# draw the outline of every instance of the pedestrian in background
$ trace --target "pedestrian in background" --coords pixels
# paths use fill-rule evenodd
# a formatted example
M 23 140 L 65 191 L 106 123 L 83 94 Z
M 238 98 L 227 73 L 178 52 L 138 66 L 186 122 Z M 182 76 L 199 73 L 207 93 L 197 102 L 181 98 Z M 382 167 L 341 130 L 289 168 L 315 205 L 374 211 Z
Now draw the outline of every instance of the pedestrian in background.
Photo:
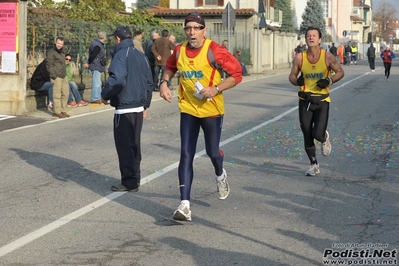
M 105 72 L 105 68 L 107 61 L 106 56 L 106 52 L 104 46 L 106 39 L 106 32 L 100 30 L 97 35 L 97 39 L 92 42 L 89 48 L 89 55 L 88 62 L 84 66 L 85 68 L 89 68 L 92 72 L 91 102 L 94 103 L 101 104 L 101 96 L 102 84 L 101 75 Z
M 373 43 L 371 43 L 367 51 L 367 55 L 370 68 L 373 73 L 375 70 L 375 63 L 376 53 L 376 49 L 373 45 Z
M 329 52 L 334 55 L 334 57 L 338 58 L 337 57 L 337 47 L 335 47 L 335 43 L 332 43 L 331 48 L 330 46 Z
M 228 40 L 223 40 L 221 46 L 222 44 L 222 47 L 226 48 L 228 51 Z
M 358 50 L 355 44 L 353 43 L 350 49 L 351 49 L 351 63 L 349 64 L 353 65 L 351 64 L 357 65 L 357 60 Z
M 337 54 L 339 58 L 340 64 L 344 64 L 344 61 L 345 49 L 344 45 L 341 43 L 337 50 Z
M 152 52 L 152 47 L 154 43 L 155 40 L 159 38 L 159 34 L 158 33 L 155 29 L 150 32 L 150 37 L 146 44 L 145 53 L 145 54 L 147 57 L 150 64 L 152 77 L 153 77 L 153 81 L 155 78 L 155 74 L 154 70 L 155 64 L 155 58 L 153 53 Z M 155 88 L 156 91 L 159 88 Z
M 169 39 L 169 31 L 165 29 L 161 32 L 161 37 L 154 41 L 154 43 L 151 49 L 155 59 L 154 74 L 155 74 L 154 79 L 154 85 L 156 90 L 159 90 L 159 85 L 158 83 L 160 74 L 162 79 L 165 69 L 166 61 L 168 60 L 172 53 L 175 47 L 175 44 L 170 40 Z M 169 88 L 171 85 L 171 80 L 169 80 L 168 85 Z
M 225 111 L 223 91 L 230 89 L 242 81 L 241 68 L 240 64 L 229 51 L 217 43 L 205 37 L 207 32 L 204 19 L 198 12 L 188 13 L 184 23 L 184 29 L 187 40 L 181 44 L 177 45 L 173 53 L 179 56 L 171 56 L 167 62 L 165 71 L 160 87 L 160 96 L 168 102 L 172 101 L 172 93 L 167 84 L 177 71 L 181 73 L 199 73 L 195 75 L 181 75 L 180 82 L 180 90 L 178 90 L 178 103 L 180 111 L 180 130 L 181 150 L 178 171 L 181 203 L 173 215 L 174 220 L 191 221 L 190 194 L 194 175 L 193 164 L 200 128 L 204 133 L 206 152 L 210 158 L 214 169 L 219 199 L 226 199 L 231 191 L 227 179 L 227 174 L 223 166 L 224 153 L 219 148 L 222 129 L 222 122 Z M 222 69 L 231 75 L 222 82 Z
M 144 119 L 146 116 L 146 110 L 150 105 L 154 86 L 149 64 L 148 60 L 144 54 L 137 49 L 134 48 L 131 31 L 127 26 L 119 26 L 111 36 L 114 36 L 115 46 L 115 52 L 108 70 L 109 74 L 105 87 L 101 94 L 102 100 L 106 105 L 109 99 L 111 106 L 115 107 L 114 118 L 114 139 L 119 161 L 119 167 L 121 175 L 121 184 L 112 186 L 112 191 L 124 191 L 137 192 L 140 186 L 141 174 L 140 166 L 142 157 L 141 152 L 141 133 Z
M 300 86 L 300 91 L 298 92 L 299 100 L 299 116 L 300 126 L 303 133 L 305 150 L 310 161 L 310 167 L 305 173 L 306 176 L 314 176 L 320 173 L 319 164 L 316 157 L 316 148 L 314 140 L 321 142 L 321 150 L 323 156 L 328 156 L 331 151 L 331 145 L 329 135 L 327 129 L 329 114 L 330 99 L 329 94 L 331 85 L 343 78 L 344 74 L 343 70 L 341 66 L 333 55 L 320 48 L 320 44 L 322 40 L 322 33 L 317 27 L 309 27 L 306 32 L 305 36 L 306 38 L 307 50 L 296 56 L 291 72 L 289 76 L 289 81 L 295 86 Z M 330 78 L 330 70 L 334 71 L 335 75 Z
M 60 37 L 57 37 L 53 48 L 47 53 L 46 68 L 49 73 L 51 82 L 53 85 L 53 117 L 64 118 L 70 117 L 66 112 L 67 102 L 69 94 L 69 89 L 68 80 L 66 74 L 65 55 L 63 51 L 64 42 L 64 38 Z
M 300 41 L 299 45 L 296 47 L 296 52 L 297 54 L 303 52 L 305 49 L 306 51 L 306 45 L 302 42 L 304 41 Z
M 170 41 L 174 44 L 175 44 L 176 38 L 174 35 L 170 35 L 169 38 Z M 171 52 L 173 55 L 173 50 Z
M 396 58 L 396 54 L 391 50 L 389 45 L 386 45 L 385 49 L 382 52 L 381 50 L 380 57 L 382 58 L 384 66 L 385 72 L 384 71 L 386 81 L 389 82 L 390 71 L 392 63 L 392 59 Z
M 349 44 L 348 44 L 346 45 L 345 46 L 345 50 L 344 48 L 345 54 L 345 58 L 346 62 L 344 61 L 345 66 L 346 64 L 349 65 L 351 64 L 351 48 Z
M 75 107 L 84 106 L 88 105 L 88 102 L 84 101 L 81 96 L 79 92 L 77 84 L 73 81 L 73 75 L 71 65 L 72 57 L 69 53 L 65 55 L 66 72 L 69 88 L 69 95 L 68 100 L 67 107 Z M 75 101 L 72 99 L 75 98 Z
M 142 31 L 138 30 L 134 32 L 134 36 L 133 41 L 135 48 L 142 52 L 143 54 L 144 52 L 144 50 L 142 46 L 142 40 L 143 36 Z

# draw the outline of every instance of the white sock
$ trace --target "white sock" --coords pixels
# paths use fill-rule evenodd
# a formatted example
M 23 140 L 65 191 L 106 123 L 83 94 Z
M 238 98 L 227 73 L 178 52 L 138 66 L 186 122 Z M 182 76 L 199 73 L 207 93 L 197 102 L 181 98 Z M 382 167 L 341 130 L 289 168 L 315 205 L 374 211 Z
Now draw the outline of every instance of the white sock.
M 190 204 L 189 200 L 182 200 L 181 203 L 182 205 L 187 206 L 190 210 Z
M 222 174 L 223 175 L 217 176 L 216 177 L 216 181 L 219 182 L 220 181 L 225 177 L 224 172 L 224 170 Z

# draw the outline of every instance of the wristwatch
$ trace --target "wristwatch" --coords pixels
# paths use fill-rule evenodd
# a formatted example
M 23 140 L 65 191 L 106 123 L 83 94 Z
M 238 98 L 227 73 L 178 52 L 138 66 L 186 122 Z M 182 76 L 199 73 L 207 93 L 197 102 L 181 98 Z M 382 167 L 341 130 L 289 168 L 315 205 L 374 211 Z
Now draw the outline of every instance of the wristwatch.
M 163 79 L 160 81 L 160 86 L 163 82 L 167 82 L 168 84 L 169 80 Z

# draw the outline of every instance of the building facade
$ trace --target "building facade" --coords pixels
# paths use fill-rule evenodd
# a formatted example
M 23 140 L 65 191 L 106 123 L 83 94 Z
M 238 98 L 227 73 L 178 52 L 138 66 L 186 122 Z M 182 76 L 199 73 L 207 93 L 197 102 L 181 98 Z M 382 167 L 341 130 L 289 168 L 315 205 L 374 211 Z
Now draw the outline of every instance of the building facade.
M 331 41 L 336 43 L 347 42 L 352 42 L 363 43 L 368 41 L 369 32 L 372 32 L 372 0 L 320 0 L 321 4 L 323 8 L 323 12 L 327 26 L 326 31 L 331 37 Z M 307 0 L 293 0 L 292 3 L 295 15 L 294 25 L 298 31 L 300 26 L 302 22 L 302 15 L 306 6 Z

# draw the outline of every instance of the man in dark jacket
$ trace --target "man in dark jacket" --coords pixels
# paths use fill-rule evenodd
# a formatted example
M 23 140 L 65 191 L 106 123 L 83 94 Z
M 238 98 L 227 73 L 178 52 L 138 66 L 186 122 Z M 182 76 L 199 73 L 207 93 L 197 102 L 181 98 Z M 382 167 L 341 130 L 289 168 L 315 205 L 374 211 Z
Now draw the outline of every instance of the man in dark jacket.
M 158 82 L 160 73 L 162 78 L 165 70 L 166 62 L 168 60 L 172 53 L 171 53 L 175 47 L 175 45 L 168 37 L 170 32 L 166 29 L 162 31 L 162 37 L 155 40 L 153 45 L 152 46 L 151 50 L 155 58 L 154 74 L 155 74 L 154 78 L 154 82 L 155 90 L 157 91 L 159 90 L 159 86 Z M 172 82 L 168 81 L 168 87 L 170 87 Z
M 351 48 L 349 44 L 348 44 L 346 45 L 345 46 L 345 59 L 344 63 L 348 65 L 350 65 L 351 61 Z
M 88 62 L 84 66 L 92 71 L 92 79 L 91 98 L 91 102 L 99 104 L 101 103 L 101 94 L 102 86 L 101 75 L 105 72 L 106 58 L 106 52 L 104 47 L 104 43 L 106 40 L 106 32 L 100 31 L 97 36 L 98 38 L 91 43 L 89 50 L 89 55 Z
M 297 54 L 303 52 L 305 49 L 306 51 L 306 46 L 301 40 L 300 43 L 296 48 L 296 52 Z
M 335 56 L 333 57 L 337 57 L 337 48 L 336 48 L 334 43 L 332 43 L 332 45 L 329 50 L 329 52 L 333 55 Z
M 46 63 L 46 59 L 44 59 L 36 68 L 31 78 L 31 80 L 30 85 L 32 90 L 39 91 L 47 91 L 48 93 L 48 102 L 49 100 L 47 107 L 49 111 L 52 111 L 53 107 L 53 85 L 50 80 L 50 76 L 48 70 L 47 72 Z
M 150 39 L 146 42 L 145 55 L 147 56 L 151 69 L 151 73 L 154 78 L 155 74 L 154 69 L 155 65 L 155 58 L 153 53 L 152 52 L 152 47 L 155 41 L 155 40 L 159 38 L 159 32 L 158 34 L 157 30 L 152 30 L 150 33 Z
M 375 61 L 376 55 L 375 50 L 376 52 L 375 46 L 374 48 L 373 43 L 371 43 L 370 46 L 367 51 L 367 55 L 370 68 L 373 73 L 375 70 Z
M 114 139 L 119 161 L 119 166 L 121 174 L 121 184 L 112 186 L 112 191 L 124 191 L 137 192 L 140 184 L 141 142 L 141 132 L 147 108 L 149 108 L 154 87 L 153 81 L 148 60 L 144 54 L 134 47 L 132 39 L 132 34 L 130 30 L 127 26 L 119 26 L 111 36 L 113 36 L 116 44 L 112 61 L 108 69 L 109 75 L 106 85 L 101 94 L 103 103 L 110 101 L 111 106 L 115 107 L 114 122 Z
M 64 39 L 61 37 L 57 37 L 56 41 L 53 48 L 47 53 L 46 68 L 49 73 L 51 81 L 53 85 L 53 107 L 54 105 L 53 115 L 54 117 L 63 118 L 70 117 L 66 112 L 67 103 L 69 94 L 69 86 L 67 77 L 66 72 L 65 55 L 63 51 Z

